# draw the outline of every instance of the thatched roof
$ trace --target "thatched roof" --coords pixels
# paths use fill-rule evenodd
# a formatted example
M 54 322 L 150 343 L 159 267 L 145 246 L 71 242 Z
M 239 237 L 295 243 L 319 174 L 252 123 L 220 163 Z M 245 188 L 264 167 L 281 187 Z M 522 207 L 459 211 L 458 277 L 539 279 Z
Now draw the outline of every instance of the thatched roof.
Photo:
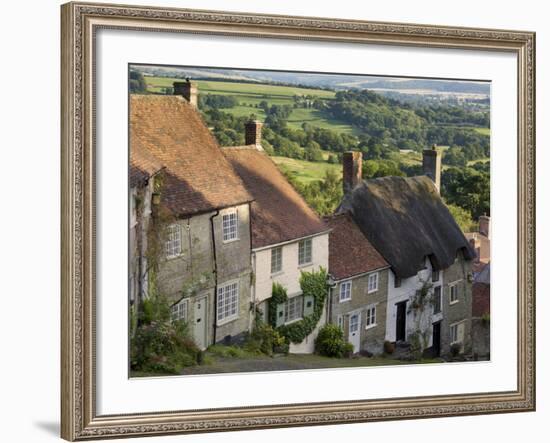
M 408 178 L 398 177 L 385 177 L 363 181 L 346 195 L 339 208 L 339 212 L 349 212 L 360 229 L 391 266 L 397 277 L 406 278 L 416 275 L 423 266 L 427 256 L 436 270 L 445 269 L 454 263 L 456 257 L 459 252 L 468 260 L 474 259 L 475 254 L 441 198 L 432 180 L 425 176 Z

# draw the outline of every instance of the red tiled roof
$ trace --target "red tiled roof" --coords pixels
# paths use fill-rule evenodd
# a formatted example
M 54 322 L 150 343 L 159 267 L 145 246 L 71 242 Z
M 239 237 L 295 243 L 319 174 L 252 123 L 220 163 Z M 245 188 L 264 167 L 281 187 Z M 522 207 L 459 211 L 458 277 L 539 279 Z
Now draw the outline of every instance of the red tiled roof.
M 131 187 L 141 185 L 151 177 L 162 169 L 162 163 L 149 152 L 140 145 L 136 143 L 130 151 L 130 174 L 129 179 Z
M 162 192 L 162 202 L 177 216 L 190 215 L 215 209 L 250 202 L 252 198 L 245 188 L 241 180 L 221 152 L 219 147 L 197 111 L 184 98 L 176 96 L 130 95 L 130 153 L 146 153 L 164 167 L 164 186 Z M 131 154 L 131 170 L 139 170 L 141 164 L 136 161 L 140 156 Z
M 490 285 L 483 283 L 474 283 L 472 287 L 472 317 L 481 317 L 485 314 L 490 314 Z
M 255 145 L 235 147 L 223 147 L 222 151 L 240 176 L 249 192 L 253 195 L 254 201 L 251 206 L 252 248 L 258 248 L 312 235 L 326 231 L 327 227 L 286 179 L 275 164 L 263 150 L 259 150 Z
M 329 240 L 329 266 L 330 272 L 336 280 L 340 280 L 389 266 L 389 265 L 382 256 L 367 239 L 348 213 L 344 213 L 331 217 L 325 218 L 327 225 L 332 229 Z

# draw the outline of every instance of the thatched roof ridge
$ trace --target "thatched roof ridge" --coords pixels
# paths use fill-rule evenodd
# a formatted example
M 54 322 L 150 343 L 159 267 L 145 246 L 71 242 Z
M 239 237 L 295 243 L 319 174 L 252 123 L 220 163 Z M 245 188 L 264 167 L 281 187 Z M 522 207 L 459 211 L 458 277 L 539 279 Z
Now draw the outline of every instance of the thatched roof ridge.
M 467 260 L 475 258 L 475 253 L 444 203 L 431 179 L 425 176 L 407 178 L 399 177 L 384 177 L 364 181 L 347 194 L 339 208 L 339 212 L 349 212 L 363 233 L 391 266 L 395 274 L 402 279 L 416 275 L 418 271 L 424 267 L 426 256 L 430 259 L 435 269 L 444 269 L 453 264 L 458 253 L 462 253 Z

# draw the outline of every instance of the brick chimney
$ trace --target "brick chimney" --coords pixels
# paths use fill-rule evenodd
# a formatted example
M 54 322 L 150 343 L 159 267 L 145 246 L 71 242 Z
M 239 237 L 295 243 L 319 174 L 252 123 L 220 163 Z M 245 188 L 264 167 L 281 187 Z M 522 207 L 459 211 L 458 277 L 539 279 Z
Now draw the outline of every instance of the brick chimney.
M 362 153 L 354 151 L 348 151 L 343 154 L 343 186 L 344 194 L 351 192 L 356 185 L 362 180 Z
M 189 103 L 195 107 L 199 106 L 198 105 L 198 88 L 196 83 L 192 82 L 188 79 L 183 82 L 174 82 L 173 85 L 174 95 L 180 95 L 184 97 Z
M 470 245 L 472 248 L 476 253 L 475 263 L 479 263 L 480 261 L 480 246 L 481 248 L 480 242 L 475 233 L 474 232 L 474 236 L 469 240 Z
M 490 217 L 485 215 L 483 215 L 479 217 L 479 231 L 482 235 L 486 236 L 489 240 L 491 238 L 490 221 Z
M 431 149 L 427 149 L 423 150 L 423 159 L 422 166 L 424 175 L 430 177 L 434 183 L 439 193 L 440 190 L 441 168 L 441 151 L 438 150 L 435 144 L 434 144 Z
M 245 125 L 245 145 L 257 145 L 257 146 L 261 145 L 262 129 L 263 123 L 257 120 L 249 120 Z

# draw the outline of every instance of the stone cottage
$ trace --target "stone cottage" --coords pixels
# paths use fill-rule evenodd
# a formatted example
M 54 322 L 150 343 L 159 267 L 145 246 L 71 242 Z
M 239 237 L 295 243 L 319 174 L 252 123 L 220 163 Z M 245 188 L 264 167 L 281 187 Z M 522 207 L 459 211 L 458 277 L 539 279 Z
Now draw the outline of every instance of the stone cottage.
M 130 153 L 129 184 L 130 191 L 129 212 L 129 255 L 130 259 L 128 264 L 129 284 L 129 299 L 131 312 L 135 318 L 138 303 L 148 295 L 148 271 L 149 267 L 147 258 L 148 242 L 148 232 L 152 211 L 152 203 L 155 185 L 155 180 L 159 179 L 162 174 L 162 164 L 146 150 L 137 145 Z
M 229 147 L 222 148 L 224 154 L 242 180 L 246 188 L 254 200 L 251 204 L 251 259 L 254 278 L 252 282 L 251 298 L 254 313 L 258 312 L 266 320 L 269 315 L 269 307 L 274 283 L 279 284 L 285 289 L 288 297 L 287 302 L 276 305 L 276 326 L 286 325 L 296 322 L 313 313 L 315 307 L 314 300 L 303 296 L 300 281 L 301 272 L 319 271 L 322 267 L 327 271 L 329 264 L 329 229 L 286 179 L 272 160 L 261 147 L 261 134 L 262 124 L 257 121 L 251 121 L 246 124 L 245 146 Z M 314 330 L 300 343 L 290 343 L 290 353 L 311 353 L 314 349 L 314 342 L 319 326 L 325 323 L 325 310 Z
M 362 180 L 361 153 L 344 153 L 344 198 L 337 212 L 348 214 L 374 247 L 384 258 L 390 266 L 386 320 L 386 340 L 404 347 L 429 352 L 433 355 L 448 354 L 452 345 L 457 344 L 462 352 L 471 352 L 472 260 L 475 256 L 474 252 L 439 195 L 441 162 L 441 153 L 434 148 L 425 150 L 423 165 L 425 175 L 416 177 L 386 177 Z
M 176 96 L 130 95 L 130 134 L 131 170 L 140 168 L 139 159 L 141 154 L 162 170 L 158 181 L 148 193 L 153 195 L 150 223 L 155 223 L 156 245 L 152 245 L 150 235 L 147 251 L 132 249 L 130 261 L 156 261 L 155 274 L 148 273 L 149 293 L 154 290 L 164 295 L 170 300 L 173 317 L 186 320 L 190 325 L 196 344 L 202 348 L 217 342 L 229 343 L 238 340 L 250 325 L 250 283 L 252 276 L 250 257 L 251 240 L 250 221 L 250 205 L 253 198 L 223 154 L 196 109 L 196 87 L 190 82 L 175 83 Z M 137 191 L 130 192 L 130 206 L 139 204 L 136 200 Z M 140 295 L 146 298 L 147 290 Z M 142 257 L 134 257 L 137 251 Z
M 327 317 L 329 322 L 340 325 L 347 340 L 353 345 L 355 353 L 366 352 L 373 354 L 379 354 L 383 352 L 386 333 L 386 315 L 388 291 L 389 265 L 379 252 L 375 249 L 358 227 L 347 212 L 324 219 L 331 230 L 329 241 L 329 268 L 334 284 L 330 291 Z

